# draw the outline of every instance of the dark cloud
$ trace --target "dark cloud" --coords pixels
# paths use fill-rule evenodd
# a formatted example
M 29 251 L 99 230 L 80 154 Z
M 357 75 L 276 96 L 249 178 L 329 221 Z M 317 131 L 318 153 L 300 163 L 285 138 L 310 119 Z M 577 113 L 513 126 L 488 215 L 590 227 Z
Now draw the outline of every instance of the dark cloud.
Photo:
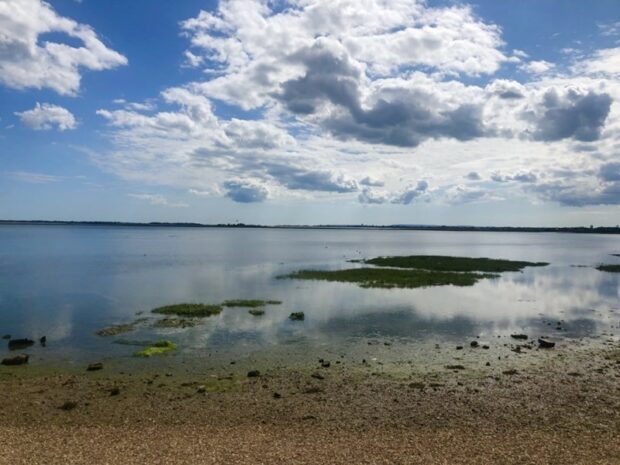
M 407 189 L 399 196 L 392 200 L 392 203 L 397 204 L 401 204 L 408 205 L 414 200 L 419 197 L 427 191 L 428 187 L 428 182 L 424 181 L 419 181 L 415 187 L 411 187 Z
M 473 172 L 469 172 L 465 177 L 467 179 L 474 181 L 481 180 L 481 177 L 479 173 L 478 172 L 472 171 Z
M 538 178 L 536 174 L 532 172 L 527 172 L 525 173 L 518 173 L 514 175 L 502 175 L 499 173 L 495 173 L 491 175 L 491 180 L 502 183 L 511 182 L 532 183 L 536 182 Z
M 532 190 L 545 199 L 558 202 L 563 205 L 574 207 L 582 207 L 592 205 L 620 205 L 620 182 L 613 182 L 603 186 L 598 190 L 584 191 L 575 189 L 575 187 L 556 183 L 548 183 L 535 186 Z
M 236 202 L 243 203 L 248 203 L 261 202 L 267 199 L 268 195 L 267 189 L 261 186 L 241 181 L 228 181 L 223 184 L 223 186 L 227 191 L 226 196 Z
M 353 180 L 348 179 L 341 175 L 334 174 L 328 171 L 322 171 L 306 170 L 301 168 L 283 165 L 273 164 L 267 167 L 268 174 L 275 178 L 280 183 L 289 189 L 296 190 L 319 191 L 328 192 L 343 193 L 354 192 L 358 190 L 358 184 Z
M 367 176 L 367 177 L 363 178 L 360 182 L 361 185 L 372 187 L 382 187 L 386 184 L 384 182 Z
M 383 204 L 387 202 L 388 198 L 384 195 L 375 193 L 369 188 L 364 188 L 358 197 L 358 201 L 363 204 Z
M 620 163 L 615 163 L 608 163 L 601 166 L 599 172 L 599 178 L 607 182 L 620 182 Z
M 535 119 L 536 128 L 533 139 L 545 141 L 554 141 L 569 138 L 584 142 L 598 140 L 610 110 L 612 99 L 610 95 L 605 93 L 599 94 L 591 91 L 586 94 L 571 89 L 566 95 L 561 96 L 553 89 L 545 93 L 541 106 L 543 110 Z
M 439 103 L 437 99 L 423 90 L 395 88 L 381 90 L 374 97 L 374 104 L 368 109 L 361 107 L 359 86 L 361 74 L 344 53 L 324 42 L 318 42 L 313 46 L 297 53 L 290 59 L 304 64 L 307 70 L 305 76 L 282 83 L 280 94 L 275 95 L 290 112 L 303 115 L 314 114 L 328 102 L 338 107 L 322 120 L 322 126 L 337 137 L 359 139 L 367 142 L 409 147 L 415 147 L 426 139 L 446 137 L 467 140 L 484 135 L 481 105 L 467 104 L 450 109 L 438 110 Z

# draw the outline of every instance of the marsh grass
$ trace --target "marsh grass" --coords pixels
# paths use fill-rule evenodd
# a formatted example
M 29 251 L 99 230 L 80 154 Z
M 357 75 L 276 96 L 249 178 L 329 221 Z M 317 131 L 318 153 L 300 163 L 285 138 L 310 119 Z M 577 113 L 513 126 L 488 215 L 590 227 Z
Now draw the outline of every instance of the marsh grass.
M 248 307 L 253 308 L 262 307 L 266 305 L 278 305 L 283 302 L 275 300 L 270 300 L 246 299 L 234 299 L 232 300 L 227 300 L 220 305 L 227 307 Z
M 198 320 L 190 318 L 183 318 L 167 317 L 162 319 L 157 320 L 153 325 L 154 327 L 159 328 L 184 328 L 193 327 L 198 324 Z
M 430 271 L 422 270 L 409 270 L 389 268 L 355 268 L 350 269 L 325 271 L 321 270 L 301 270 L 278 278 L 285 279 L 319 280 L 355 283 L 364 288 L 414 288 L 445 285 L 464 286 L 471 286 L 483 279 L 499 277 L 495 274 L 467 273 Z
M 263 309 L 258 308 L 256 309 L 251 309 L 247 312 L 250 314 L 254 316 L 261 316 L 265 314 L 265 310 Z
M 548 266 L 547 262 L 538 262 L 516 261 L 499 259 L 459 257 L 449 256 L 419 255 L 411 256 L 398 256 L 378 257 L 370 259 L 356 261 L 362 263 L 385 267 L 389 267 L 413 269 L 421 269 L 433 271 L 462 272 L 485 272 L 494 273 L 510 271 L 520 271 L 524 268 L 530 266 Z
M 190 317 L 206 317 L 219 314 L 222 310 L 222 306 L 209 304 L 195 303 L 180 303 L 156 308 L 152 310 L 152 313 L 168 315 L 174 315 Z
M 177 346 L 172 342 L 168 340 L 162 340 L 154 343 L 150 346 L 142 350 L 135 352 L 134 355 L 138 357 L 149 357 L 157 355 L 162 355 L 172 351 L 176 350 Z
M 620 273 L 620 264 L 602 264 L 596 267 L 596 269 L 600 271 L 615 273 Z

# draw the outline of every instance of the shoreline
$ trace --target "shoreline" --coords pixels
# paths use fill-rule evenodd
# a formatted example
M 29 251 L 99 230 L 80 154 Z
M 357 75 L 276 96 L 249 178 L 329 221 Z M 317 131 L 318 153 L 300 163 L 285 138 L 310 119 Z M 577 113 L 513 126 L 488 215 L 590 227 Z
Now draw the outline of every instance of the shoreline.
M 316 361 L 302 368 L 272 367 L 262 368 L 259 377 L 247 377 L 242 366 L 208 375 L 208 361 L 185 371 L 144 370 L 126 371 L 105 363 L 103 370 L 92 372 L 31 367 L 1 368 L 0 373 L 0 403 L 4 420 L 0 428 L 1 463 L 109 463 L 121 460 L 125 463 L 548 463 L 620 463 L 620 342 L 601 338 L 591 345 L 563 344 L 558 348 L 498 361 L 483 369 L 474 367 L 465 356 L 462 369 L 406 369 L 391 373 L 375 362 L 360 364 L 345 360 L 325 367 Z

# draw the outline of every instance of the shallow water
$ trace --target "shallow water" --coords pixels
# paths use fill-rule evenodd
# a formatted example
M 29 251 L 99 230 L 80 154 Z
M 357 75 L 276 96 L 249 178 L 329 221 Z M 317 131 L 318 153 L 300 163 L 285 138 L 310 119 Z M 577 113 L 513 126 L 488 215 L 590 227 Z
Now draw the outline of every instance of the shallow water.
M 561 338 L 606 337 L 620 332 L 620 274 L 600 272 L 592 267 L 600 263 L 619 263 L 620 241 L 619 236 L 534 233 L 337 230 L 225 229 L 65 226 L 0 226 L 0 334 L 11 334 L 14 338 L 47 336 L 47 346 L 30 348 L 33 359 L 79 361 L 101 357 L 129 357 L 138 348 L 113 341 L 171 339 L 180 345 L 180 356 L 223 360 L 270 354 L 297 360 L 321 351 L 344 354 L 363 354 L 366 344 L 391 344 L 392 353 L 420 354 L 437 343 L 466 344 L 473 338 L 490 341 L 517 332 Z M 346 260 L 383 255 L 405 255 L 426 254 L 484 257 L 551 262 L 550 267 L 528 268 L 519 273 L 503 273 L 499 279 L 484 280 L 471 287 L 446 286 L 421 289 L 363 289 L 353 284 L 274 279 L 279 275 L 303 268 L 341 268 L 353 266 Z M 95 330 L 113 324 L 129 322 L 157 306 L 187 301 L 216 303 L 233 298 L 278 299 L 284 304 L 267 307 L 265 315 L 256 318 L 242 308 L 229 308 L 191 329 L 153 329 L 148 322 L 131 333 L 105 338 L 94 335 Z M 287 316 L 294 311 L 306 312 L 304 322 L 291 322 Z M 9 353 L 3 340 L 0 357 Z

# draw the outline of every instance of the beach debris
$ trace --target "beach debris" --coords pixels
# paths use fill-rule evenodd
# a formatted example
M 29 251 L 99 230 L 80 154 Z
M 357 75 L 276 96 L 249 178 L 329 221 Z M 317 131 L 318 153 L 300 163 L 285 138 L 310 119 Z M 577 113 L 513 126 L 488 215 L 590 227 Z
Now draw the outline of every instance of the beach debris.
M 97 371 L 103 369 L 103 364 L 100 362 L 96 362 L 98 363 L 93 363 L 88 365 L 87 370 L 88 371 Z
M 483 346 L 482 344 L 482 348 L 486 350 L 490 349 L 490 346 L 488 344 L 484 344 Z
M 457 347 L 456 345 L 456 350 L 462 350 L 463 348 L 463 346 L 462 345 L 458 345 Z
M 280 393 L 276 392 L 273 393 L 273 398 L 276 399 L 280 399 L 282 397 Z
M 325 360 L 321 360 L 323 361 L 320 361 L 321 367 L 325 368 L 329 368 L 331 365 L 330 361 Z
M 511 334 L 510 337 L 514 339 L 523 340 L 527 340 L 528 338 L 529 337 L 525 334 Z
M 21 338 L 23 339 L 13 339 L 9 340 L 8 345 L 9 350 L 19 350 L 24 349 L 33 345 L 34 345 L 34 341 L 30 339 L 26 338 Z
M 1 363 L 6 366 L 13 366 L 27 364 L 29 359 L 29 355 L 25 354 L 21 354 L 23 355 L 19 355 L 12 357 L 4 358 Z
M 118 396 L 120 393 L 120 388 L 116 387 L 114 387 L 109 390 L 110 394 L 110 396 Z
M 254 377 L 259 377 L 260 375 L 260 371 L 258 370 L 252 370 L 247 373 L 247 377 L 251 378 Z
M 325 379 L 324 376 L 317 372 L 315 372 L 311 374 L 311 376 L 312 378 L 320 380 L 324 380 Z
M 447 365 L 446 368 L 452 370 L 463 370 L 466 368 L 462 365 L 458 364 L 456 365 Z
M 471 342 L 470 345 L 473 348 L 477 348 L 479 345 L 478 341 L 475 340 Z
M 294 321 L 302 321 L 305 319 L 305 315 L 304 312 L 294 312 L 290 314 L 289 319 L 293 320 Z
M 509 376 L 515 375 L 519 372 L 515 369 L 507 369 L 509 370 L 504 370 L 502 373 L 505 375 L 511 375 Z
M 539 348 L 551 348 L 555 347 L 555 342 L 549 340 L 545 338 L 538 338 Z
M 47 340 L 46 336 L 42 336 L 39 340 L 41 346 L 45 347 L 46 345 Z
M 197 393 L 202 394 L 206 393 L 207 391 L 207 389 L 205 385 L 199 385 L 197 388 Z

